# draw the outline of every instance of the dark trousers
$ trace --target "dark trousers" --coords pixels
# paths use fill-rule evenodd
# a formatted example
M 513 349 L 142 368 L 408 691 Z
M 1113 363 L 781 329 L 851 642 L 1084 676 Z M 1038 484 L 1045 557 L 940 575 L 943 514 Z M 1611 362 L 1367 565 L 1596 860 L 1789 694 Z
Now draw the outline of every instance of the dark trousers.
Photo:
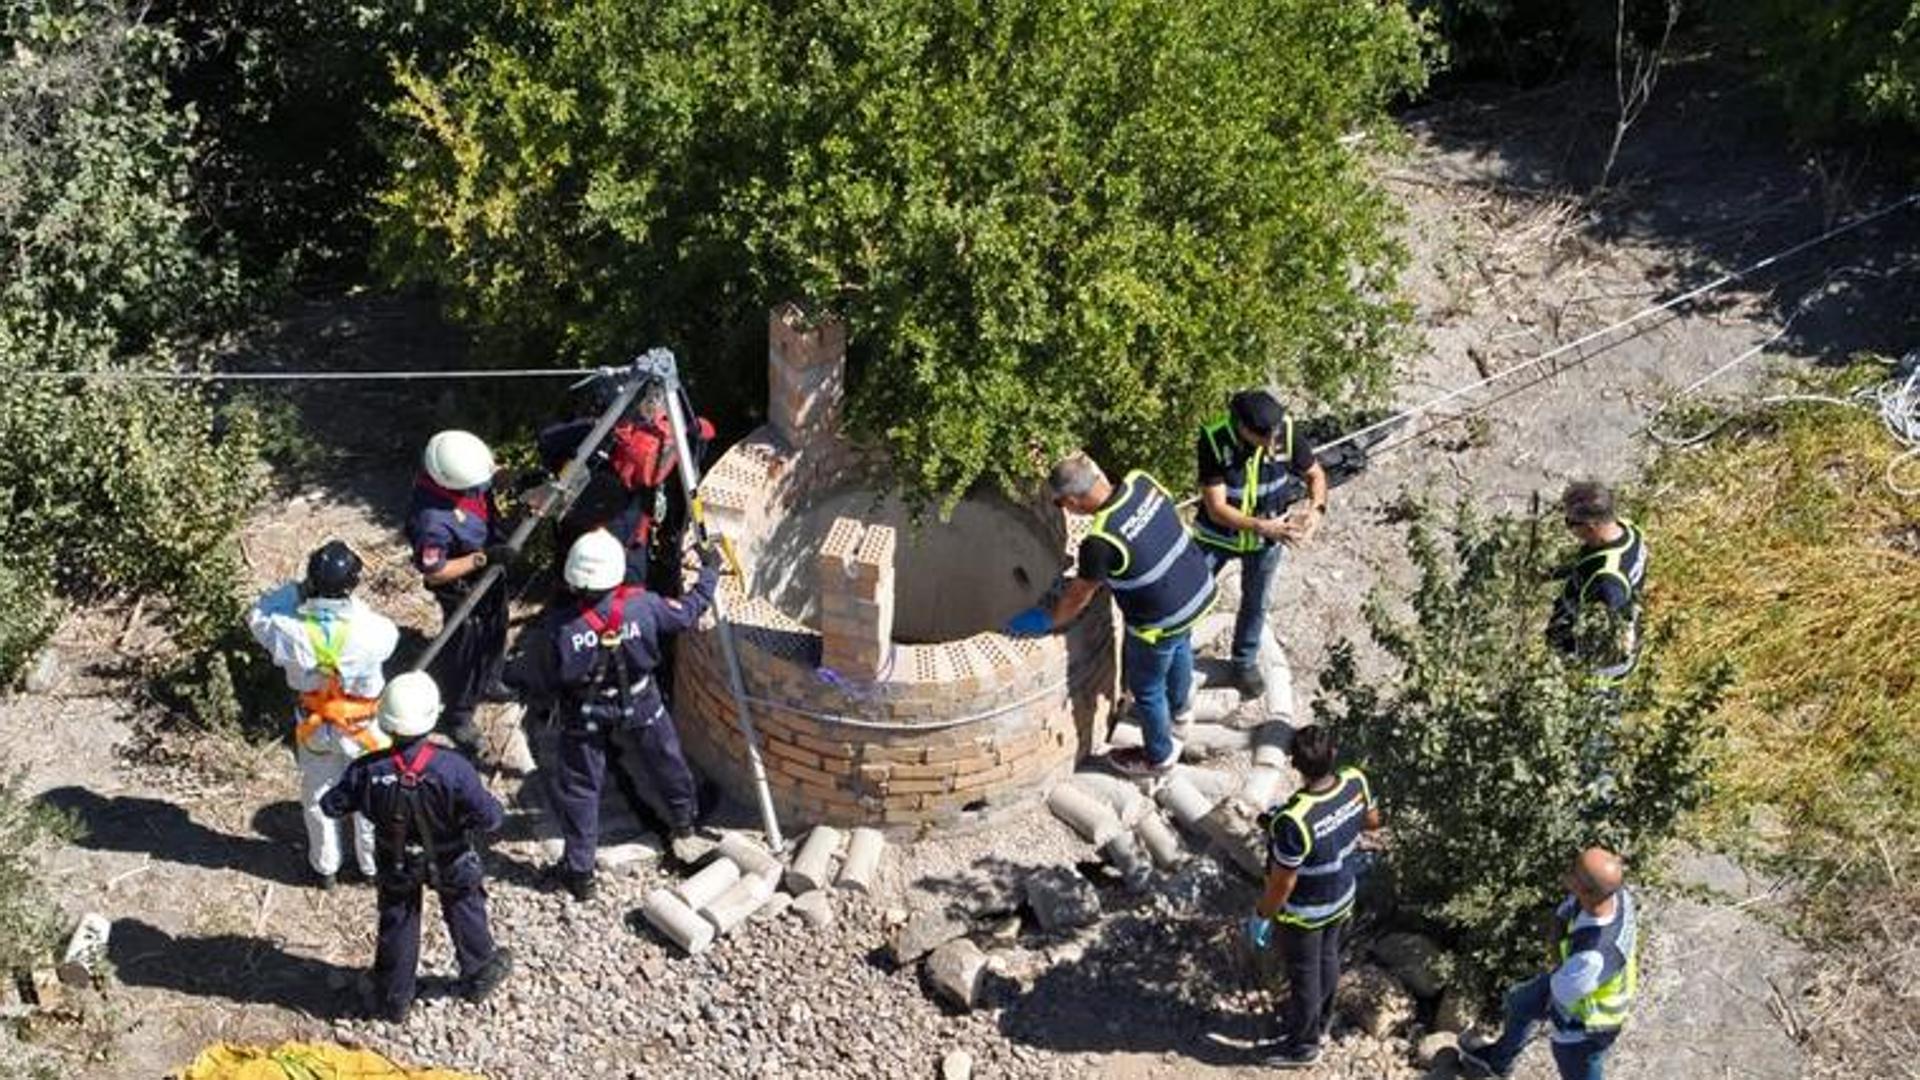
M 440 689 L 444 706 L 444 730 L 452 733 L 470 729 L 485 688 L 499 679 L 504 657 L 508 623 L 507 595 L 504 583 L 498 581 L 455 632 L 429 669 Z M 436 593 L 444 618 L 450 617 L 465 593 L 449 589 Z
M 1285 556 L 1285 545 L 1277 543 L 1264 549 L 1243 553 L 1231 553 L 1205 544 L 1199 545 L 1216 576 L 1236 559 L 1241 564 L 1240 603 L 1237 611 L 1231 655 L 1235 668 L 1250 669 L 1258 666 L 1260 644 L 1264 629 L 1271 585 Z
M 1340 942 L 1347 921 L 1344 917 L 1328 925 L 1310 930 L 1279 924 L 1278 929 L 1289 985 L 1289 995 L 1283 1011 L 1284 1033 L 1295 1046 L 1316 1046 L 1331 1026 L 1334 1013 L 1334 1000 L 1340 973 Z
M 418 873 L 395 872 L 383 866 L 377 888 L 378 932 L 373 977 L 379 1005 L 386 1011 L 397 1011 L 413 1001 L 416 992 L 424 883 Z M 442 915 L 452 941 L 461 979 L 471 978 L 495 953 L 495 944 L 488 925 L 482 865 L 477 853 L 469 851 L 448 862 L 437 887 Z
M 594 870 L 599 832 L 599 811 L 613 735 L 606 730 L 588 731 L 577 720 L 567 725 L 560 734 L 553 795 L 565 848 L 564 865 L 570 873 L 587 875 Z M 670 828 L 692 827 L 697 813 L 695 780 L 684 756 L 671 715 L 662 709 L 652 722 L 625 732 L 626 744 L 635 748 L 660 800 L 665 804 Z

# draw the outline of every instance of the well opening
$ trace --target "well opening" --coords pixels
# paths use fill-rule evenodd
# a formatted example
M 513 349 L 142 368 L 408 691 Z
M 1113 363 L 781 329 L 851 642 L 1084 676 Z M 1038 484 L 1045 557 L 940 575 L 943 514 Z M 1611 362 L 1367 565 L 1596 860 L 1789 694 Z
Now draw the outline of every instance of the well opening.
M 836 519 L 848 518 L 895 529 L 893 643 L 906 645 L 951 642 L 998 629 L 1016 612 L 1038 600 L 1063 567 L 1060 546 L 1033 514 L 996 495 L 983 493 L 963 499 L 943 521 L 930 510 L 916 518 L 910 505 L 896 495 L 849 487 L 828 492 L 780 520 L 761 544 L 751 589 L 793 620 L 817 631 L 820 627 L 820 582 L 815 558 Z
M 1099 736 L 1118 696 L 1118 647 L 1111 605 L 1097 604 L 1063 632 L 1037 639 L 1012 639 L 998 631 L 1010 616 L 1041 599 L 1069 562 L 1074 539 L 1061 511 L 1038 499 L 1027 506 L 987 492 L 965 499 L 945 518 L 915 514 L 887 483 L 887 461 L 841 437 L 846 333 L 836 322 L 814 322 L 790 304 L 775 311 L 769 328 L 769 423 L 725 452 L 702 481 L 701 493 L 711 521 L 735 543 L 745 573 L 720 580 L 744 697 L 736 701 L 721 636 L 710 621 L 676 649 L 675 716 L 686 751 L 739 800 L 755 798 L 747 745 L 736 720 L 741 701 L 752 719 L 770 795 L 785 823 L 869 824 L 914 831 L 975 825 L 1036 800 Z

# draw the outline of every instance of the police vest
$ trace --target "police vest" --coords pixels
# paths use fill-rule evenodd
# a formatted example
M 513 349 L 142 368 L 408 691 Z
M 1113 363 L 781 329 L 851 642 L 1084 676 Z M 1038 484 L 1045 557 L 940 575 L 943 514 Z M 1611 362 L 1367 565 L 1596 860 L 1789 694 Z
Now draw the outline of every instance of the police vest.
M 1329 925 L 1349 915 L 1358 886 L 1351 862 L 1365 825 L 1369 796 L 1368 782 L 1358 768 L 1344 767 L 1336 775 L 1337 783 L 1326 792 L 1297 791 L 1269 822 L 1269 836 L 1276 830 L 1297 828 L 1305 838 L 1306 850 L 1302 864 L 1295 870 L 1296 882 L 1285 906 L 1274 915 L 1277 921 L 1306 930 Z
M 1224 414 L 1202 427 L 1202 437 L 1225 476 L 1225 496 L 1227 504 L 1246 516 L 1259 518 L 1276 517 L 1301 496 L 1303 487 L 1290 470 L 1294 441 L 1292 417 L 1285 417 L 1282 449 L 1273 454 L 1264 447 L 1246 448 L 1241 444 L 1231 417 Z M 1243 553 L 1263 550 L 1275 543 L 1249 529 L 1234 530 L 1211 520 L 1203 499 L 1196 516 L 1194 534 L 1199 542 L 1220 550 Z
M 1625 618 L 1624 659 L 1593 670 L 1593 677 L 1604 684 L 1615 683 L 1625 679 L 1636 668 L 1638 656 L 1639 593 L 1647 567 L 1646 551 L 1641 533 L 1631 521 L 1621 520 L 1622 536 L 1608 545 L 1586 553 L 1575 563 L 1565 582 L 1555 617 L 1569 630 L 1576 624 L 1581 606 L 1589 600 L 1595 586 L 1603 580 L 1615 580 L 1626 590 L 1629 600 Z
M 1153 478 L 1136 469 L 1122 481 L 1122 494 L 1095 513 L 1089 533 L 1115 546 L 1121 563 L 1107 578 L 1130 633 L 1150 644 L 1188 629 L 1212 608 L 1217 590 L 1207 564 L 1178 515 L 1171 497 Z
M 1622 888 L 1616 895 L 1616 918 L 1604 925 L 1573 926 L 1580 912 L 1576 903 L 1559 942 L 1559 956 L 1563 963 L 1573 953 L 1592 951 L 1600 955 L 1603 963 L 1598 987 L 1568 1007 L 1555 1006 L 1555 1024 L 1564 1030 L 1609 1031 L 1620 1029 L 1627 1021 L 1637 986 L 1637 916 L 1635 902 L 1630 892 Z
M 339 672 L 341 656 L 351 625 L 349 619 L 322 618 L 310 611 L 301 616 L 316 660 L 316 669 L 326 676 L 325 684 L 319 689 L 302 693 L 299 697 L 300 707 L 305 714 L 295 727 L 295 740 L 304 746 L 322 726 L 333 727 L 339 734 L 342 749 L 351 756 L 386 748 L 390 740 L 370 721 L 377 709 L 377 700 L 346 694 L 342 688 Z

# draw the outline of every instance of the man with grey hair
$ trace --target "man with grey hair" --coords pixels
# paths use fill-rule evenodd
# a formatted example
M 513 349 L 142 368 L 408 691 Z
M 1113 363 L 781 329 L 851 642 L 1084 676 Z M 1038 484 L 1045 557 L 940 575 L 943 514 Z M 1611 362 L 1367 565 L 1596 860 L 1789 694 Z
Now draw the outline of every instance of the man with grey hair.
M 1638 596 L 1648 565 L 1647 546 L 1635 525 L 1618 517 L 1613 494 L 1603 483 L 1582 480 L 1567 486 L 1562 498 L 1564 525 L 1582 547 L 1574 562 L 1564 571 L 1563 588 L 1548 625 L 1547 639 L 1556 649 L 1589 665 L 1596 680 L 1605 685 L 1617 684 L 1631 673 L 1638 661 Z M 1606 614 L 1594 614 L 1596 606 Z
M 1550 944 L 1552 969 L 1510 989 L 1506 997 L 1504 1025 L 1498 1039 L 1475 1048 L 1461 1047 L 1460 1058 L 1468 1077 L 1508 1077 L 1518 1057 L 1542 1023 L 1550 1024 L 1552 1056 L 1562 1080 L 1602 1080 L 1604 1059 L 1627 1021 L 1637 988 L 1637 903 L 1625 884 L 1620 856 L 1602 847 L 1591 847 L 1576 857 L 1563 880 L 1569 894 L 1556 910 Z
M 1005 631 L 1014 636 L 1042 636 L 1071 622 L 1088 606 L 1103 584 L 1111 589 L 1126 626 L 1123 660 L 1125 679 L 1144 737 L 1144 747 L 1115 750 L 1110 759 L 1115 769 L 1138 776 L 1168 772 L 1179 759 L 1181 748 L 1173 734 L 1174 718 L 1190 711 L 1193 665 L 1190 628 L 1211 609 L 1217 592 L 1206 560 L 1192 539 L 1166 489 L 1145 472 L 1132 471 L 1116 487 L 1092 460 L 1078 454 L 1055 464 L 1048 479 L 1055 504 L 1068 512 L 1093 517 L 1091 527 L 1078 552 L 1076 573 L 1051 611 L 1037 606 L 1014 616 Z

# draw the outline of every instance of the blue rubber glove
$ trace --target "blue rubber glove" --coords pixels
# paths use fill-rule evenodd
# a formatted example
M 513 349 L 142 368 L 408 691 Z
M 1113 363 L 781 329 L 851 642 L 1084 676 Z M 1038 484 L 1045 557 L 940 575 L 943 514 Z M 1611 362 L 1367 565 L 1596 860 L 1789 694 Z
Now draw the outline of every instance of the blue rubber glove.
M 1020 612 L 1005 625 L 1004 632 L 1010 636 L 1022 638 L 1045 636 L 1052 631 L 1052 618 L 1048 611 L 1036 606 Z
M 1271 944 L 1273 924 L 1272 920 L 1256 914 L 1247 917 L 1245 924 L 1245 931 L 1249 942 L 1256 950 L 1264 950 Z

